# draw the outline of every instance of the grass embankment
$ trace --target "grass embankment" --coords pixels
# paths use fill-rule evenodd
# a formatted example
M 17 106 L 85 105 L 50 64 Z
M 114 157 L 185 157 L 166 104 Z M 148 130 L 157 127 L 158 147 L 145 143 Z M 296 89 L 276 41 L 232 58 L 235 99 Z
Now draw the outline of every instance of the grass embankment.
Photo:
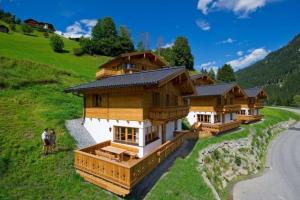
M 70 136 L 64 126 L 65 120 L 81 116 L 82 106 L 81 98 L 71 95 L 67 95 L 62 91 L 68 86 L 73 85 L 86 80 L 70 72 L 45 65 L 29 62 L 0 57 L 0 83 L 1 81 L 0 103 L 0 199 L 112 199 L 111 195 L 91 184 L 85 183 L 75 172 L 73 165 L 73 150 L 75 146 L 75 142 Z M 58 151 L 45 157 L 42 154 L 41 132 L 46 127 L 51 127 L 56 129 L 57 133 Z
M 189 156 L 185 159 L 180 158 L 176 160 L 175 164 L 172 166 L 167 174 L 161 178 L 149 193 L 147 199 L 197 199 L 210 200 L 214 199 L 213 195 L 210 189 L 206 184 L 203 179 L 198 169 L 198 152 L 212 144 L 218 143 L 227 140 L 233 140 L 241 138 L 248 136 L 249 130 L 251 128 L 255 129 L 258 133 L 270 126 L 282 121 L 286 121 L 290 118 L 300 120 L 300 116 L 291 112 L 278 109 L 268 108 L 264 108 L 262 111 L 265 120 L 259 123 L 248 125 L 242 125 L 242 130 L 237 131 L 215 137 L 212 137 L 198 140 L 193 150 Z M 223 197 L 227 195 L 222 194 Z
M 22 59 L 33 61 L 39 63 L 46 64 L 62 70 L 67 70 L 81 76 L 86 77 L 89 79 L 94 79 L 97 68 L 100 64 L 108 60 L 108 57 L 100 56 L 91 56 L 87 55 L 79 56 L 73 56 L 73 48 L 79 47 L 78 42 L 63 38 L 65 46 L 65 53 L 57 53 L 52 50 L 49 44 L 49 38 L 45 38 L 41 36 L 39 36 L 39 32 L 35 32 L 30 36 L 15 32 L 11 32 L 8 34 L 0 33 L 0 55 L 6 56 L 11 58 Z

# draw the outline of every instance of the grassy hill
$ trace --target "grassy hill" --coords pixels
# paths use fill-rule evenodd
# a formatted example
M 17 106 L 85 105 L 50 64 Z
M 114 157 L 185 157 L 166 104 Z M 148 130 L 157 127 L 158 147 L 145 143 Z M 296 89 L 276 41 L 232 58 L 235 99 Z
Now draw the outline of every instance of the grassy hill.
M 300 34 L 299 34 L 285 46 L 276 51 L 272 52 L 264 59 L 248 67 L 241 70 L 236 73 L 237 81 L 244 87 L 265 86 L 270 97 L 269 102 L 270 104 L 285 105 L 293 105 L 297 104 L 295 96 L 300 94 Z M 300 101 L 299 104 L 300 107 Z
M 12 58 L 29 60 L 35 62 L 49 65 L 59 69 L 68 70 L 77 74 L 81 76 L 85 76 L 89 79 L 94 79 L 96 70 L 99 65 L 109 59 L 108 57 L 100 56 L 91 56 L 87 55 L 79 56 L 74 56 L 72 49 L 79 46 L 78 42 L 67 39 L 64 38 L 64 41 L 66 53 L 57 53 L 52 50 L 49 44 L 49 39 L 41 36 L 39 32 L 34 32 L 32 36 L 24 35 L 20 33 L 13 32 L 8 34 L 0 33 L 0 55 L 6 56 Z

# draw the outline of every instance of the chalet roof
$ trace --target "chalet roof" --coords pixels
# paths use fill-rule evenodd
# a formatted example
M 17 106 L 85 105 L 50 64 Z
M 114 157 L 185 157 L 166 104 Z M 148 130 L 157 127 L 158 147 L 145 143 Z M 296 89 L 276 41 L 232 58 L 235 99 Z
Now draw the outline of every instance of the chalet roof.
M 259 95 L 260 92 L 263 91 L 263 88 L 255 87 L 256 88 L 252 88 L 244 89 L 244 90 L 248 97 L 257 97 L 255 96 Z
M 108 61 L 100 66 L 99 67 L 99 68 L 104 67 L 119 60 L 125 59 L 125 58 L 129 57 L 146 56 L 150 57 L 154 59 L 156 59 L 160 62 L 162 66 L 167 66 L 168 64 L 168 62 L 166 61 L 161 57 L 157 55 L 150 51 L 139 51 L 141 52 L 136 52 L 124 53 L 112 58 L 112 59 Z
M 185 67 L 172 67 L 168 68 L 165 68 L 154 70 L 143 71 L 130 74 L 124 74 L 120 75 L 112 76 L 91 82 L 72 87 L 69 88 L 64 91 L 66 92 L 77 92 L 90 89 L 101 88 L 118 88 L 123 87 L 153 85 L 158 85 L 163 81 L 168 79 L 171 77 L 179 74 L 185 72 Z
M 212 96 L 223 95 L 238 84 L 234 83 L 221 83 L 223 84 L 206 85 L 200 86 L 196 86 L 196 90 L 197 94 L 196 96 Z
M 193 80 L 200 78 L 204 78 L 203 77 L 208 75 L 200 74 L 196 74 L 192 75 L 189 77 Z

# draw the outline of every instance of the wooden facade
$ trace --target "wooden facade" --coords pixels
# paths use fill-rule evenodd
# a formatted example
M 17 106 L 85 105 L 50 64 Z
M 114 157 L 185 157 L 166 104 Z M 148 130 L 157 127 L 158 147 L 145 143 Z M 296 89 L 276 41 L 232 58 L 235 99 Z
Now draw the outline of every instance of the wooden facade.
M 205 133 L 213 134 L 217 134 L 239 127 L 240 122 L 235 119 L 236 112 L 240 112 L 241 106 L 239 101 L 246 98 L 245 94 L 241 88 L 237 84 L 223 94 L 217 95 L 197 96 L 197 95 L 190 97 L 190 112 L 188 118 L 194 130 Z M 196 119 L 193 122 L 192 118 Z
M 100 68 L 96 73 L 96 78 L 99 79 L 110 76 L 136 72 L 143 71 L 159 69 L 159 68 L 166 67 L 168 64 L 165 60 L 160 57 L 149 51 L 145 51 L 147 52 L 138 52 L 121 54 L 121 55 L 116 57 L 104 64 L 99 67 Z
M 237 118 L 240 122 L 245 123 L 249 123 L 261 120 L 263 117 L 264 116 L 260 114 L 260 109 L 262 109 L 264 105 L 264 102 L 267 97 L 265 90 L 253 88 L 249 90 L 255 90 L 257 91 L 255 95 L 254 95 L 250 93 L 248 94 L 249 96 L 245 99 L 239 99 L 238 102 L 241 106 L 241 110 L 238 112 L 237 113 Z M 245 91 L 246 91 L 247 94 L 247 88 Z

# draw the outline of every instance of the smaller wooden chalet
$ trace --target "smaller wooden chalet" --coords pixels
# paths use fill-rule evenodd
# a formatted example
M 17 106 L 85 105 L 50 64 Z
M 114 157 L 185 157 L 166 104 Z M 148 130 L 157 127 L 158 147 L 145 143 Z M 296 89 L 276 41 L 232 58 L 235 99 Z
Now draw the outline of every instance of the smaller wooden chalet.
M 7 33 L 9 33 L 9 28 L 3 25 L 0 25 L 0 32 Z
M 215 83 L 215 81 L 209 76 L 205 74 L 195 74 L 197 75 L 192 75 L 191 78 L 192 81 L 195 86 L 204 85 L 210 85 Z
M 139 52 L 125 53 L 118 56 L 110 60 L 99 67 L 99 69 L 96 74 L 96 78 L 99 79 L 110 76 L 114 75 L 118 75 L 136 72 L 143 71 L 159 69 L 168 65 L 168 63 L 163 59 L 159 56 L 149 51 L 144 51 L 146 52 Z
M 55 30 L 54 26 L 52 24 L 44 22 L 40 22 L 33 19 L 26 19 L 28 20 L 24 20 L 24 24 L 25 23 L 34 28 L 38 28 L 51 31 L 54 32 Z
M 189 123 L 193 126 L 195 130 L 205 133 L 215 134 L 239 127 L 240 122 L 236 120 L 236 112 L 240 111 L 241 107 L 237 102 L 238 99 L 246 98 L 246 95 L 242 89 L 235 83 L 227 83 L 223 84 L 204 85 L 196 86 L 196 95 L 191 96 L 187 97 L 190 101 L 190 111 L 187 117 Z
M 242 122 L 245 123 L 249 123 L 255 121 L 261 120 L 263 116 L 263 115 L 260 114 L 260 109 L 262 109 L 264 105 L 264 102 L 267 97 L 266 91 L 261 88 L 250 88 L 244 90 L 248 98 L 244 99 L 239 99 L 238 102 L 241 106 L 241 110 L 237 113 L 237 119 Z

